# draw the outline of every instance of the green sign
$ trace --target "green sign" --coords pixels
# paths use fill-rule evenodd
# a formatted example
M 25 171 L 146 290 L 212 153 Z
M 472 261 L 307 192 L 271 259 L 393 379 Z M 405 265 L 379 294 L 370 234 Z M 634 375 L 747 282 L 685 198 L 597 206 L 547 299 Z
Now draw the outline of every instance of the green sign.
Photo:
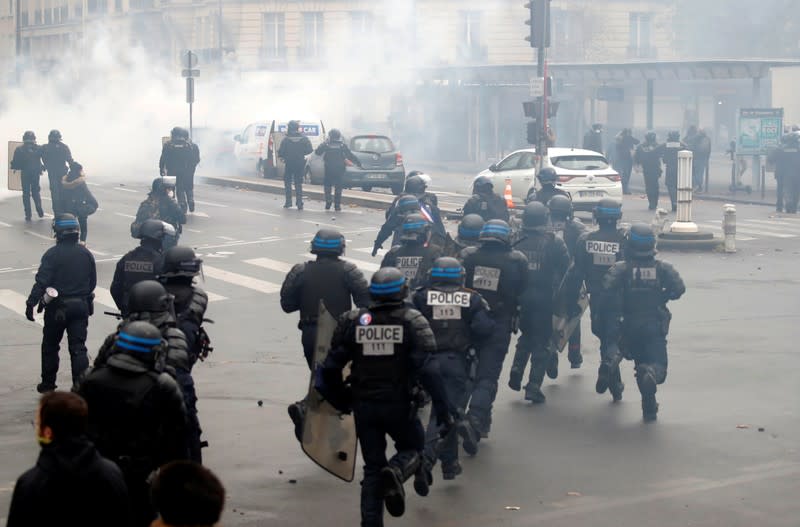
M 757 109 L 740 109 L 737 153 L 741 155 L 766 155 L 769 150 L 778 146 L 783 132 L 783 116 L 784 112 L 782 108 L 773 108 Z

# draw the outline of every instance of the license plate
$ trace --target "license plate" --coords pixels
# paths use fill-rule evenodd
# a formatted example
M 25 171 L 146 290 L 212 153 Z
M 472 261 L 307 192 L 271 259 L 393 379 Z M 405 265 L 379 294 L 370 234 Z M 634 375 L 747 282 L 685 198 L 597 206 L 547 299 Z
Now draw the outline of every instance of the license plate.
M 605 196 L 606 193 L 601 191 L 580 191 L 579 194 L 580 197 L 601 197 Z
M 380 179 L 384 179 L 387 177 L 386 174 L 377 173 L 375 174 L 367 174 L 366 177 L 368 179 L 375 180 Z

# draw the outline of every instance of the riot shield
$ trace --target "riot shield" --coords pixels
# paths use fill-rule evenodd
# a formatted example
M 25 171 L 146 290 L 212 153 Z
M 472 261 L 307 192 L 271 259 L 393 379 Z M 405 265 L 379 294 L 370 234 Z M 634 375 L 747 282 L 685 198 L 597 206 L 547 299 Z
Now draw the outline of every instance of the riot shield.
M 582 285 L 577 303 L 580 308 L 580 313 L 574 317 L 570 317 L 568 313 L 568 305 L 564 295 L 565 281 L 562 280 L 557 294 L 553 313 L 553 329 L 551 337 L 551 349 L 560 353 L 568 343 L 571 336 L 580 323 L 582 317 L 588 306 L 589 302 L 588 295 L 584 284 Z
M 350 482 L 354 479 L 357 450 L 357 438 L 354 417 L 350 415 L 342 414 L 321 398 L 319 394 L 314 388 L 314 380 L 317 367 L 323 363 L 329 351 L 331 339 L 337 324 L 320 300 L 317 334 L 310 384 L 306 402 L 306 410 L 301 447 L 304 453 L 322 468 L 342 480 Z
M 17 141 L 8 141 L 8 156 L 7 185 L 8 190 L 22 191 L 21 172 L 20 170 L 11 170 L 11 163 L 15 150 L 24 143 Z

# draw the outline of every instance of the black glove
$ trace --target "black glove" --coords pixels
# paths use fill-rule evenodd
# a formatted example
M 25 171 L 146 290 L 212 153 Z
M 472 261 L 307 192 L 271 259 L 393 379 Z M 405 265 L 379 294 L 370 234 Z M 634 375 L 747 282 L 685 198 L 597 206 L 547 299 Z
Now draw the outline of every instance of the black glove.
M 39 313 L 41 313 L 44 309 L 45 306 L 43 302 L 40 302 L 37 306 L 36 312 Z
M 33 322 L 35 320 L 34 316 L 33 311 L 34 306 L 29 304 L 26 305 L 25 315 L 28 320 Z
M 437 424 L 439 427 L 439 437 L 444 438 L 448 436 L 452 431 L 455 426 L 456 422 L 453 416 L 448 412 L 442 415 L 437 415 Z
M 378 250 L 382 248 L 382 245 L 381 245 L 376 242 L 374 245 L 371 255 L 373 257 L 377 256 Z

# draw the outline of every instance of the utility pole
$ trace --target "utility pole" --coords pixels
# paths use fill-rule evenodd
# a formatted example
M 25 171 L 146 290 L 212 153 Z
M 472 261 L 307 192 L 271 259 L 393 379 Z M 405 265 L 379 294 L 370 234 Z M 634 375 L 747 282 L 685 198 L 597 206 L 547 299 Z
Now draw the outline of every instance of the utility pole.
M 529 9 L 529 18 L 525 23 L 530 26 L 530 34 L 525 38 L 536 51 L 537 68 L 536 73 L 538 81 L 536 84 L 542 86 L 540 98 L 537 100 L 539 107 L 536 112 L 537 116 L 536 123 L 538 134 L 536 145 L 540 160 L 540 166 L 547 149 L 547 145 L 548 93 L 546 50 L 550 45 L 550 8 L 551 0 L 530 0 L 524 6 Z M 536 96 L 532 89 L 531 96 Z
M 219 59 L 219 63 L 221 67 L 223 60 L 223 0 L 218 0 L 218 37 Z
M 21 11 L 21 4 L 22 0 L 17 0 L 15 7 L 15 73 L 16 83 L 19 87 L 21 83 L 21 65 L 20 63 L 22 55 L 21 20 L 20 21 Z

